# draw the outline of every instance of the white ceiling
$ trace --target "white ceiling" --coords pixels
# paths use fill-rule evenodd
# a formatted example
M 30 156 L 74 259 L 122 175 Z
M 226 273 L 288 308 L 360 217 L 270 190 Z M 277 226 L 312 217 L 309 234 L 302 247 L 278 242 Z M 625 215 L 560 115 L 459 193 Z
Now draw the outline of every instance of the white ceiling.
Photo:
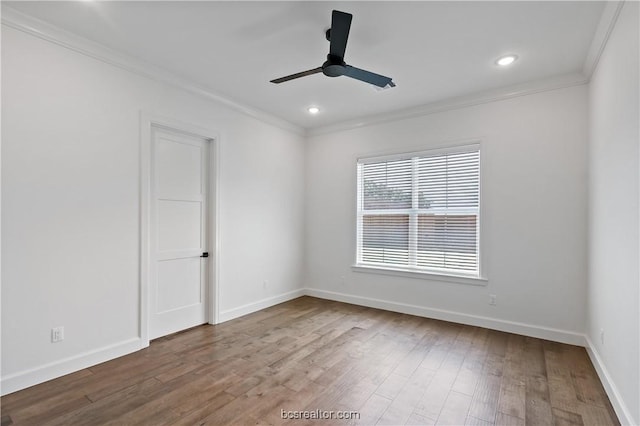
M 360 2 L 152 2 L 47 2 L 3 2 L 20 11 L 71 32 L 160 67 L 235 101 L 272 114 L 304 128 L 311 129 L 372 115 L 383 114 L 469 94 L 582 71 L 588 51 L 604 7 L 604 2 L 579 1 L 561 2 Z M 272 79 L 319 66 L 325 61 L 329 45 L 323 33 L 329 27 L 332 8 L 354 14 L 345 60 L 352 65 L 392 77 L 398 87 L 378 92 L 371 86 L 345 77 L 331 78 L 318 74 L 278 85 L 270 83 Z M 512 67 L 498 68 L 494 60 L 506 53 L 519 54 L 519 59 Z M 311 105 L 318 105 L 322 112 L 312 117 L 305 109 Z

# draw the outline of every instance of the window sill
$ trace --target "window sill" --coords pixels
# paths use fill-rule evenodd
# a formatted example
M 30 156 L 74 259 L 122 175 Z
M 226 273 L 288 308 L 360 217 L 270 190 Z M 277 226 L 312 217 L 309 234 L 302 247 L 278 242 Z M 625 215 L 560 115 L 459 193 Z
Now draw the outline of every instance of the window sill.
M 352 271 L 360 273 L 368 273 L 384 275 L 398 276 L 402 277 L 426 280 L 448 282 L 471 285 L 481 286 L 485 286 L 489 283 L 487 278 L 466 276 L 440 274 L 428 272 L 405 270 L 407 269 L 398 269 L 375 266 L 363 265 L 352 265 L 351 267 Z

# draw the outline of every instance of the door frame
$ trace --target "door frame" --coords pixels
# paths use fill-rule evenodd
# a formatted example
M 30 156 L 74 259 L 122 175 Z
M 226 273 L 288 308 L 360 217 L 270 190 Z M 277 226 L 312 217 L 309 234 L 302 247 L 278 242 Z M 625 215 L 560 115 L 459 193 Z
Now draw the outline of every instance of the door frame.
M 147 347 L 149 343 L 149 326 L 151 311 L 149 280 L 151 268 L 150 244 L 151 230 L 151 163 L 152 127 L 157 127 L 209 140 L 208 184 L 207 221 L 208 237 L 207 246 L 211 252 L 207 262 L 207 280 L 206 297 L 207 323 L 216 325 L 219 321 L 219 250 L 220 246 L 219 207 L 219 187 L 220 143 L 218 132 L 212 129 L 153 114 L 142 110 L 140 116 L 140 227 L 139 254 L 140 258 L 139 271 L 139 335 L 143 347 Z

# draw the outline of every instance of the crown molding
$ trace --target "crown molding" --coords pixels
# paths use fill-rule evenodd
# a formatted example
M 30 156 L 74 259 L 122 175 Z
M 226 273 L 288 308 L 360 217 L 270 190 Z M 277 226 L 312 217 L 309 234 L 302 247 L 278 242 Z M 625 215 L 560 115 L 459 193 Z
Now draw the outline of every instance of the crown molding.
M 307 130 L 307 136 L 313 136 L 364 127 L 380 123 L 400 120 L 478 105 L 546 91 L 560 89 L 589 83 L 616 23 L 621 10 L 626 0 L 610 0 L 606 3 L 588 52 L 581 73 L 568 74 L 490 91 L 486 91 L 460 97 L 452 98 L 411 108 L 345 121 L 339 123 Z
M 206 99 L 223 105 L 243 114 L 261 121 L 300 135 L 305 135 L 305 129 L 290 122 L 261 110 L 245 105 L 223 96 L 206 87 L 194 83 L 156 66 L 124 54 L 28 15 L 2 4 L 2 25 L 15 29 L 116 67 L 172 86 Z
M 616 23 L 621 10 L 626 0 L 606 1 L 605 6 L 589 49 L 583 68 L 583 73 L 589 80 L 597 66 L 606 45 Z
M 413 118 L 498 101 L 524 96 L 547 91 L 582 85 L 588 83 L 589 79 L 581 73 L 571 73 L 517 85 L 505 87 L 493 90 L 479 92 L 469 95 L 447 99 L 411 108 L 350 120 L 335 124 L 311 129 L 307 131 L 307 136 L 314 136 L 359 128 L 389 122 Z
M 427 115 L 553 90 L 585 84 L 589 82 L 616 22 L 625 0 L 607 1 L 583 67 L 583 72 L 557 76 L 546 79 L 448 99 L 396 111 L 349 120 L 334 124 L 307 129 L 276 116 L 233 100 L 151 64 L 121 53 L 6 6 L 2 5 L 2 24 L 119 68 L 172 86 L 223 105 L 243 114 L 302 136 L 314 136 Z

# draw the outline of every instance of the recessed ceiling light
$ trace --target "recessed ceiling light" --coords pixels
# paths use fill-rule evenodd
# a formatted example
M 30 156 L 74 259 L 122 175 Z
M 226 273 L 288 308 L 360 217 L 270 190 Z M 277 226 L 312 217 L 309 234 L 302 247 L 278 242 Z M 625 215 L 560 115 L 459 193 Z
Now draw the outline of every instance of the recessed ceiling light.
M 310 114 L 316 114 L 321 110 L 318 107 L 312 106 L 307 109 Z
M 517 60 L 518 56 L 516 55 L 510 54 L 512 55 L 507 55 L 499 58 L 496 60 L 496 64 L 500 66 L 507 66 L 511 64 Z

